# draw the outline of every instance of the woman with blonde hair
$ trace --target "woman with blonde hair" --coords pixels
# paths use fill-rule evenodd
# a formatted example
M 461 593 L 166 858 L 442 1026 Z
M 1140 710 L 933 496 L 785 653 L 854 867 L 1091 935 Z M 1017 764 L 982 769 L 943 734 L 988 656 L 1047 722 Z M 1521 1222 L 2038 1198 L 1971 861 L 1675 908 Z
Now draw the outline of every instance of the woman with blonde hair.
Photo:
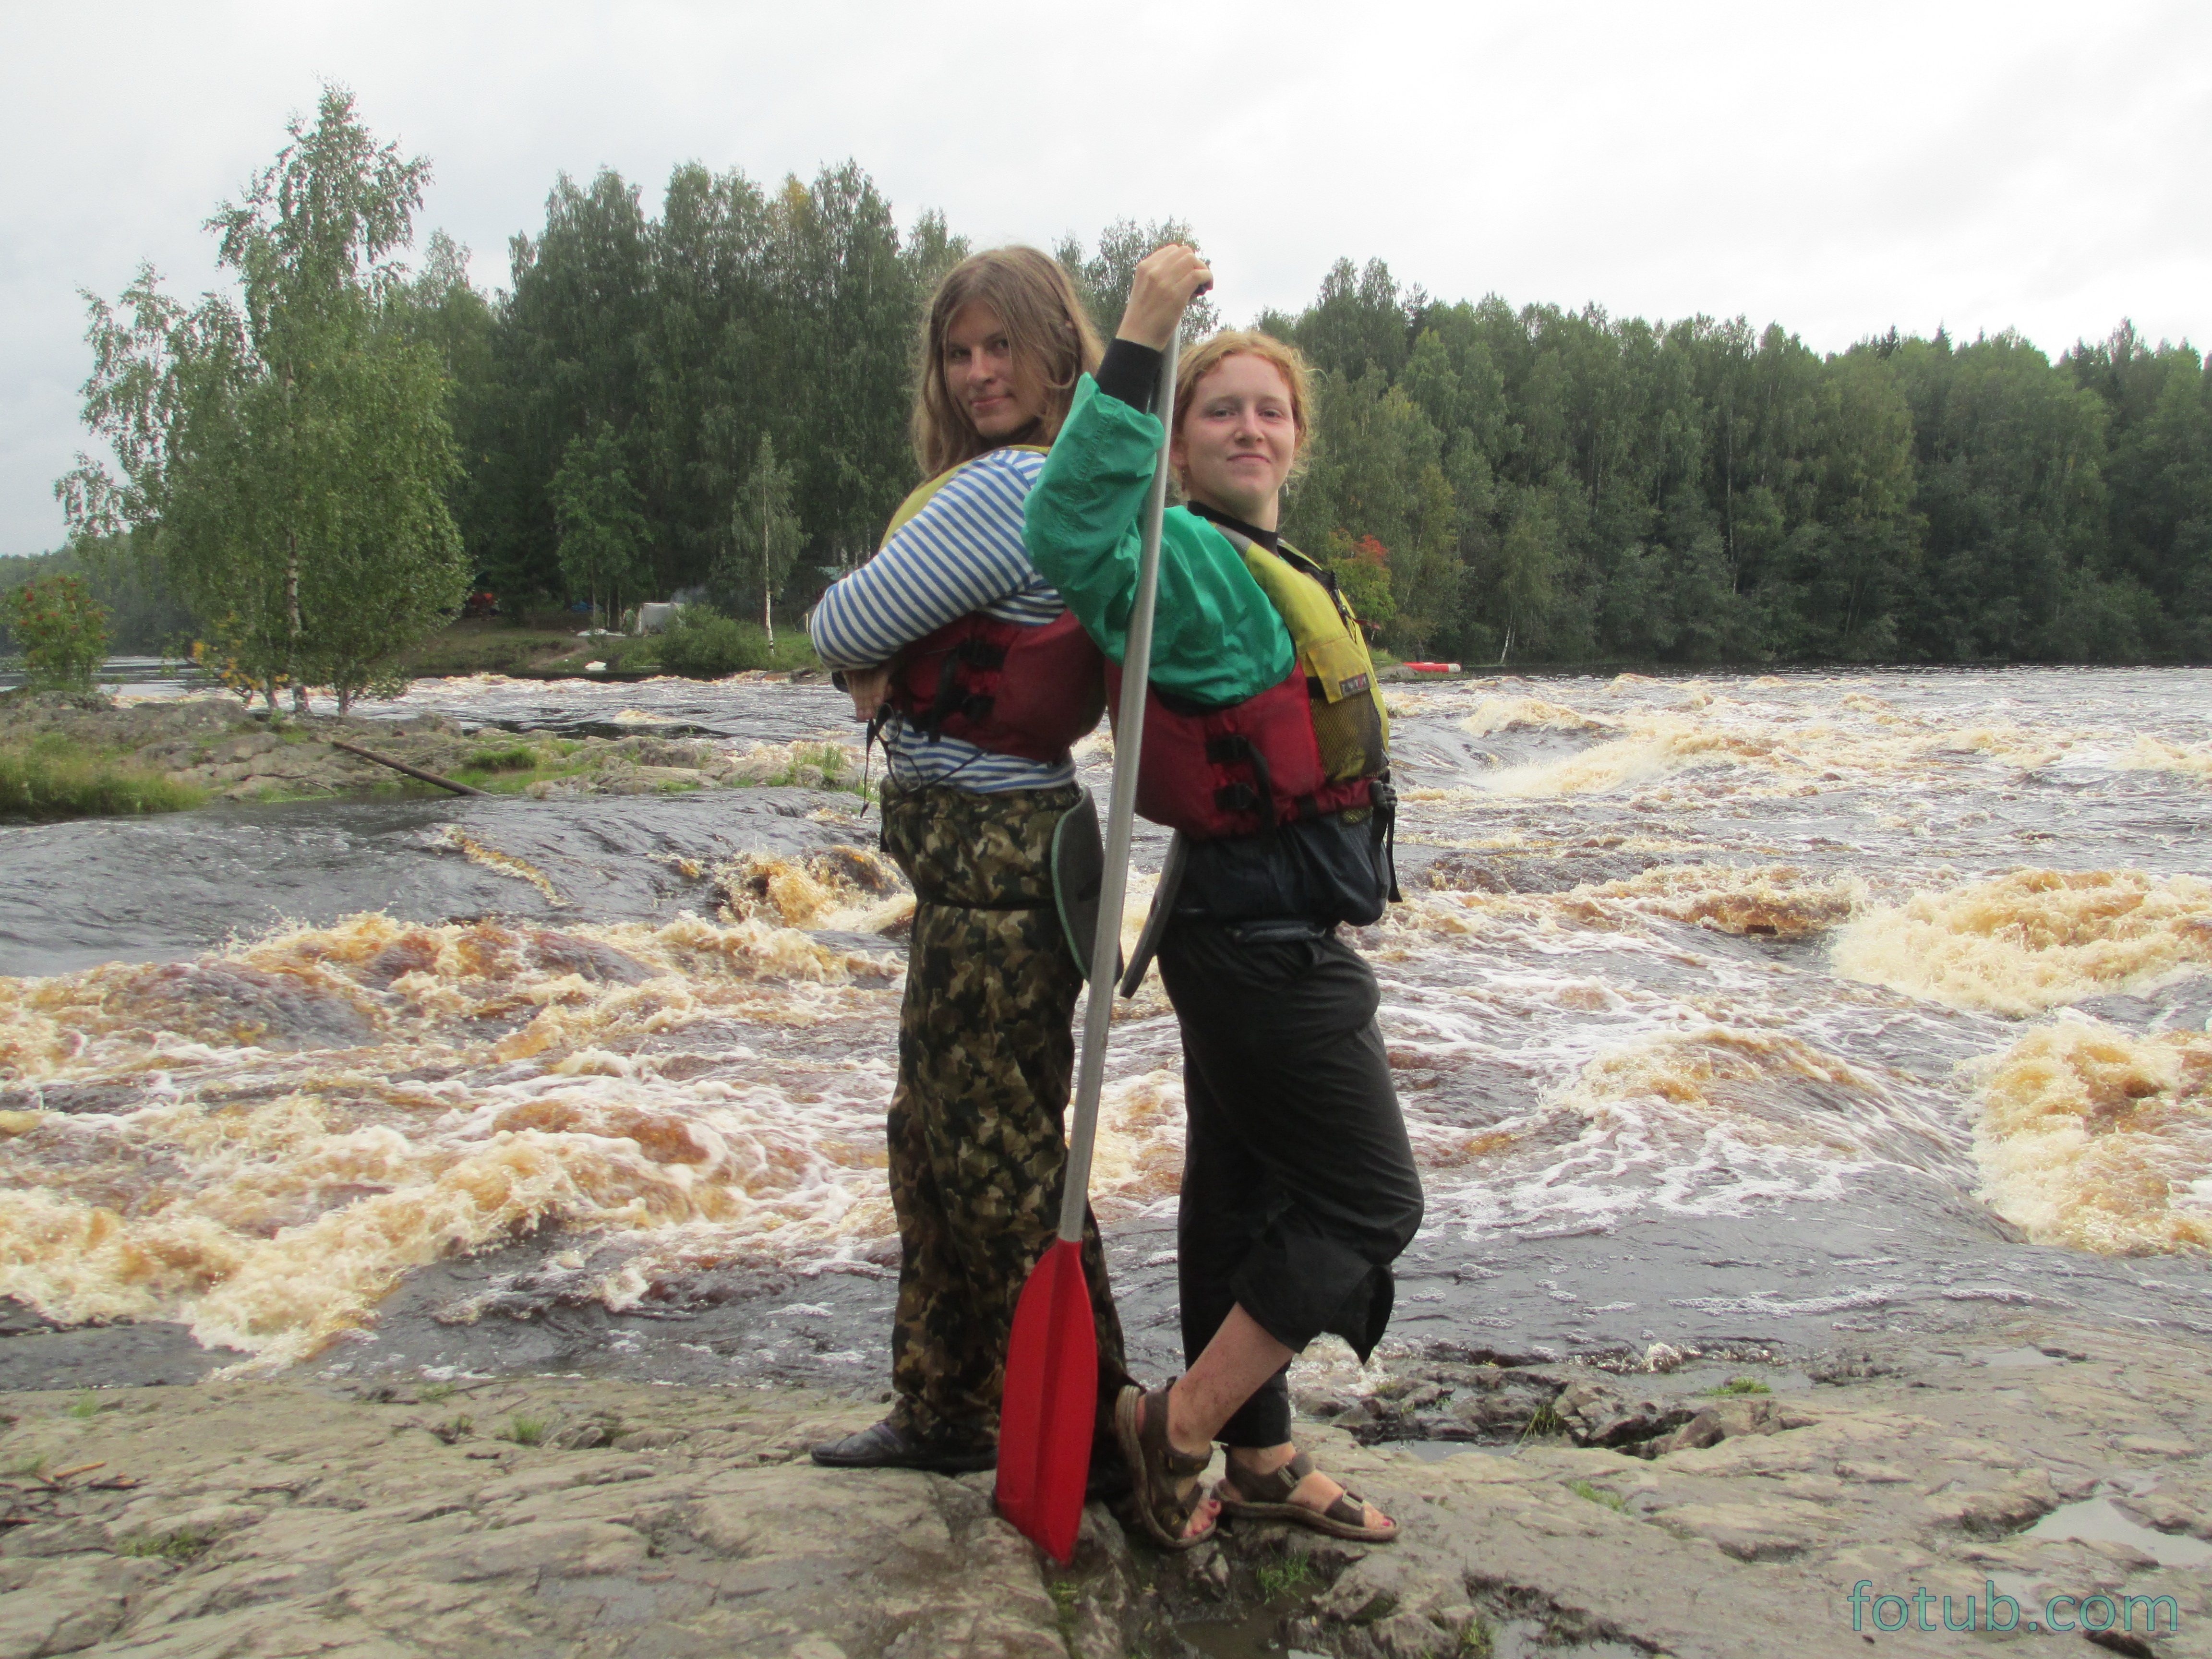
M 1188 1137 L 1177 1231 L 1185 1376 L 1151 1394 L 1127 1386 L 1117 1401 L 1116 1435 L 1137 1485 L 1145 1526 L 1164 1546 L 1184 1548 L 1211 1532 L 1215 1510 L 1198 1487 L 1216 1439 L 1228 1449 L 1218 1509 L 1373 1542 L 1395 1537 L 1395 1522 L 1317 1469 L 1291 1441 L 1287 1363 L 1318 1334 L 1336 1333 L 1364 1360 L 1386 1328 L 1394 1299 L 1390 1264 L 1415 1236 L 1423 1198 L 1376 1018 L 1380 994 L 1373 972 L 1337 930 L 1376 921 L 1395 893 L 1389 848 L 1388 725 L 1363 635 L 1328 572 L 1280 539 L 1281 497 L 1310 434 L 1306 369 L 1292 348 L 1261 332 L 1228 332 L 1200 344 L 1182 363 L 1169 419 L 1170 459 L 1188 503 L 1165 514 L 1136 809 L 1177 831 L 1155 902 L 1168 916 L 1158 958 L 1183 1041 Z M 1033 560 L 1114 663 L 1121 658 L 1136 593 L 1139 517 L 1163 431 L 1150 407 L 1162 352 L 1210 273 L 1193 249 L 1170 244 L 1139 264 L 1120 328 L 1094 380 L 1084 383 L 1029 502 L 1025 533 Z
M 1036 249 L 1013 246 L 973 255 L 945 276 L 925 320 L 912 434 L 926 480 L 896 512 L 878 555 L 830 588 L 808 624 L 814 645 L 886 745 L 881 842 L 912 882 L 917 900 L 900 1025 L 897 1080 L 887 1117 L 890 1182 L 902 1250 L 891 1352 L 895 1402 L 884 1422 L 813 1450 L 823 1465 L 965 1470 L 992 1466 L 1011 1321 L 1024 1282 L 1054 1237 L 1066 1160 L 1062 1124 L 1073 1071 L 1072 1012 L 1082 977 L 1057 915 L 1050 877 L 1054 830 L 1082 799 L 1069 750 L 1103 712 L 1103 659 L 1024 550 L 1023 508 L 1083 374 L 1099 362 L 1099 344 L 1066 273 Z M 1128 1378 L 1095 1221 L 1086 1220 L 1083 1253 L 1099 1350 L 1102 1416 Z

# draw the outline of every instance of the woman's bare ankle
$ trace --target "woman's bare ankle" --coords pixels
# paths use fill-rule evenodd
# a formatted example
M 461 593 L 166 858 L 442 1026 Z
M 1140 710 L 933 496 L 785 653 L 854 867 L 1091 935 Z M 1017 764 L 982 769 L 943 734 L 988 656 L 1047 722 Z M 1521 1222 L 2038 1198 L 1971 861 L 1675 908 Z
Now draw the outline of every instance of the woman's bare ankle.
M 1255 1476 L 1263 1476 L 1272 1474 L 1291 1462 L 1297 1455 L 1295 1442 L 1287 1441 L 1271 1447 L 1234 1447 L 1227 1449 L 1227 1456 L 1232 1467 L 1240 1471 Z
M 1180 1398 L 1177 1385 L 1170 1385 L 1168 1394 L 1167 1440 L 1171 1449 L 1184 1455 L 1211 1455 L 1212 1443 L 1210 1435 L 1202 1434 L 1194 1426 L 1189 1412 Z

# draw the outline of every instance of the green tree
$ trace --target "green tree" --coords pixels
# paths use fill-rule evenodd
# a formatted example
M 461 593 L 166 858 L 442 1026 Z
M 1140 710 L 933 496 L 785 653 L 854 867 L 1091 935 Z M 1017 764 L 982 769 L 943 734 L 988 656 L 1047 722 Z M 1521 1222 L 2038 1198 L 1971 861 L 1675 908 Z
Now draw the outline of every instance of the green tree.
M 2102 475 L 2108 412 L 2104 401 L 2017 335 L 2003 334 L 1957 348 L 1940 332 L 1932 342 L 1907 341 L 1891 358 L 1913 417 L 1917 478 L 1915 507 L 1926 522 L 1924 552 L 1911 601 L 1911 642 L 1940 659 L 1968 660 L 2079 655 L 2071 637 L 2081 574 L 2094 576 L 2096 544 L 2108 523 Z
M 2125 320 L 2105 342 L 2079 344 L 2060 362 L 2080 385 L 2098 395 L 2109 414 L 2109 454 L 2102 470 L 2108 494 L 2107 529 L 2100 540 L 2095 569 L 2112 580 L 2128 582 L 2154 596 L 2146 632 L 2166 653 L 2212 658 L 2212 372 L 2187 343 L 2149 346 Z
M 1102 340 L 1112 339 L 1127 305 L 1137 265 L 1156 248 L 1174 241 L 1202 249 L 1189 223 L 1171 217 L 1143 225 L 1127 218 L 1115 222 L 1101 232 L 1095 252 L 1086 253 L 1082 240 L 1070 234 L 1054 245 L 1054 254 L 1071 278 Z M 1210 297 L 1199 296 L 1186 310 L 1182 332 L 1186 340 L 1200 339 L 1220 328 L 1220 317 Z
M 110 538 L 81 537 L 52 553 L 0 560 L 0 655 L 20 648 L 5 625 L 6 595 L 28 582 L 64 575 L 82 578 L 94 603 L 107 613 L 109 651 L 148 655 L 181 650 L 192 635 L 193 618 L 168 588 L 160 562 L 143 555 L 137 544 L 152 538 L 127 532 Z
M 1386 264 L 1371 259 L 1363 271 L 1356 271 L 1350 260 L 1340 258 L 1323 278 L 1316 302 L 1293 325 L 1291 337 L 1317 369 L 1332 371 L 1355 380 L 1373 370 L 1393 380 L 1406 364 L 1413 340 L 1413 315 Z M 1413 298 L 1415 307 L 1426 303 L 1419 295 Z
M 608 626 L 619 627 L 624 592 L 634 595 L 649 588 L 651 532 L 621 444 L 611 424 L 602 422 L 590 436 L 572 438 L 547 489 L 557 524 L 559 568 L 570 592 L 581 593 Z
M 662 586 L 667 591 L 699 583 L 720 557 L 738 484 L 757 435 L 789 421 L 791 411 L 786 345 L 791 320 L 773 280 L 773 216 L 761 188 L 736 169 L 719 176 L 688 163 L 671 173 L 659 219 L 647 226 L 651 293 L 640 337 L 641 397 L 639 423 L 633 434 L 647 477 Z
M 545 224 L 538 237 L 519 234 L 510 240 L 511 289 L 499 310 L 495 378 L 501 408 L 497 442 L 477 464 L 489 475 L 478 484 L 488 510 L 480 517 L 475 556 L 503 592 L 561 592 L 567 580 L 553 483 L 577 438 L 589 439 L 604 424 L 629 445 L 644 402 L 641 342 L 653 310 L 647 225 L 636 188 L 611 170 L 601 170 L 586 190 L 561 173 L 547 198 Z
M 1304 475 L 1291 491 L 1285 527 L 1293 543 L 1326 547 L 1341 532 L 1347 545 L 1370 538 L 1389 549 L 1393 615 L 1384 637 L 1394 647 L 1418 656 L 1449 623 L 1456 607 L 1459 520 L 1455 496 L 1439 462 L 1441 441 L 1434 428 L 1405 390 L 1388 386 L 1379 368 L 1352 378 L 1332 370 L 1316 376 L 1315 445 Z
M 710 582 L 710 596 L 720 609 L 734 615 L 747 603 L 747 594 L 759 595 L 769 646 L 774 645 L 773 601 L 788 578 L 804 541 L 801 520 L 793 509 L 793 483 L 792 470 L 778 459 L 772 439 L 763 432 L 757 441 L 751 470 L 737 492 L 731 511 L 726 555 Z
M 313 125 L 292 122 L 289 143 L 240 201 L 215 216 L 222 264 L 237 273 L 238 299 L 209 295 L 191 311 L 166 298 L 149 269 L 125 293 L 122 315 L 89 295 L 95 368 L 85 388 L 87 424 L 113 447 L 123 478 L 87 457 L 56 486 L 74 527 L 95 535 L 140 525 L 194 611 L 274 707 L 278 686 L 289 684 L 303 709 L 308 684 L 331 684 L 345 707 L 361 692 L 393 684 L 378 662 L 434 629 L 463 595 L 468 574 L 446 496 L 459 465 L 445 411 L 449 383 L 438 352 L 404 325 L 405 270 L 394 257 L 407 246 L 429 165 L 374 142 L 343 88 L 325 87 Z
M 783 453 L 790 459 L 794 507 L 822 564 L 843 565 L 872 552 L 883 526 L 909 486 L 914 467 L 905 431 L 913 375 L 912 352 L 920 305 L 910 269 L 902 262 L 891 207 L 858 165 L 849 161 L 821 173 L 810 188 L 789 178 L 771 208 L 773 268 L 787 325 Z
M 1325 564 L 1335 578 L 1354 615 L 1372 629 L 1380 629 L 1393 620 L 1396 613 L 1388 549 L 1370 535 L 1355 540 L 1340 529 L 1330 531 L 1322 546 Z
M 106 653 L 108 615 L 81 577 L 60 574 L 27 582 L 7 593 L 0 615 L 21 649 L 32 685 L 88 690 Z

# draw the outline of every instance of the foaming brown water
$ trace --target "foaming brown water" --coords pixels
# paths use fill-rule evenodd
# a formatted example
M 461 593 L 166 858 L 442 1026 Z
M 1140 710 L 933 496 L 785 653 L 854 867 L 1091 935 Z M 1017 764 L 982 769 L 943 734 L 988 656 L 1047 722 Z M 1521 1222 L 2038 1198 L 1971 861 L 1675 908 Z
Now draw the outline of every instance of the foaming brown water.
M 2203 1252 L 2212 1206 L 2202 1077 L 2212 904 L 2199 854 L 2212 821 L 2212 674 L 2033 672 L 1471 681 L 1395 693 L 1406 903 L 1360 938 L 1383 983 L 1382 1027 L 1431 1200 L 1423 1252 L 1466 1261 L 1535 1237 L 1725 1224 L 1759 1240 L 1764 1215 L 1855 1214 L 1869 1182 L 1924 1197 L 1931 1237 L 1956 1205 L 1982 1203 L 2056 1249 L 2115 1258 Z M 790 788 L 770 815 L 730 819 L 714 802 L 457 804 L 388 845 L 394 868 L 464 868 L 499 897 L 495 916 L 346 910 L 164 963 L 118 962 L 0 986 L 0 1288 L 62 1321 L 159 1315 L 276 1362 L 374 1322 L 379 1301 L 415 1267 L 541 1231 L 582 1242 L 549 1266 L 571 1294 L 641 1308 L 730 1264 L 884 1277 L 896 1255 L 880 1147 L 910 893 L 876 853 L 854 795 Z M 1095 1188 L 1108 1229 L 1171 1216 L 1181 1154 L 1182 1086 L 1173 1023 L 1155 978 L 1117 1012 Z M 599 719 L 691 720 L 760 754 L 818 748 L 837 711 L 826 692 L 675 684 L 611 688 Z M 545 690 L 493 681 L 418 690 L 405 707 L 510 720 Z M 1111 746 L 1090 740 L 1079 756 L 1101 793 Z M 1124 940 L 1140 921 L 1150 873 L 1134 882 Z M 616 847 L 611 813 L 654 835 Z
M 1990 1203 L 2039 1240 L 2106 1254 L 2141 1255 L 2212 1247 L 2212 1036 L 2197 1030 L 2136 1036 L 2098 1023 L 2070 1019 L 2034 1030 L 1977 1070 L 1981 1079 L 1975 1146 Z
M 2186 875 L 2161 879 L 2139 871 L 2066 872 L 2030 868 L 1944 892 L 1917 894 L 1903 905 L 1879 908 L 1852 921 L 1837 939 L 1833 957 L 1839 970 L 1853 978 L 1960 1007 L 2023 1016 L 2106 993 L 2151 991 L 2202 974 L 2212 962 L 2212 882 Z

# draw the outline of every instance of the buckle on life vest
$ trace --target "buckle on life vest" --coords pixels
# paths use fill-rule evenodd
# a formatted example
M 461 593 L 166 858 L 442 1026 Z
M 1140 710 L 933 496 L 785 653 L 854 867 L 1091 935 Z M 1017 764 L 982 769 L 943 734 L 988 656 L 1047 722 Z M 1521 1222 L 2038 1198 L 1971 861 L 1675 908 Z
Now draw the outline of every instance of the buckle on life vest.
M 1218 787 L 1214 793 L 1213 799 L 1217 807 L 1226 813 L 1237 814 L 1255 810 L 1261 803 L 1261 799 L 1250 783 L 1240 781 Z
M 1218 809 L 1231 815 L 1256 811 L 1259 817 L 1258 833 L 1272 841 L 1277 830 L 1271 771 L 1265 755 L 1246 734 L 1231 732 L 1208 738 L 1204 750 L 1206 762 L 1216 766 L 1247 766 L 1255 775 L 1255 783 L 1237 781 L 1216 789 L 1213 800 Z

